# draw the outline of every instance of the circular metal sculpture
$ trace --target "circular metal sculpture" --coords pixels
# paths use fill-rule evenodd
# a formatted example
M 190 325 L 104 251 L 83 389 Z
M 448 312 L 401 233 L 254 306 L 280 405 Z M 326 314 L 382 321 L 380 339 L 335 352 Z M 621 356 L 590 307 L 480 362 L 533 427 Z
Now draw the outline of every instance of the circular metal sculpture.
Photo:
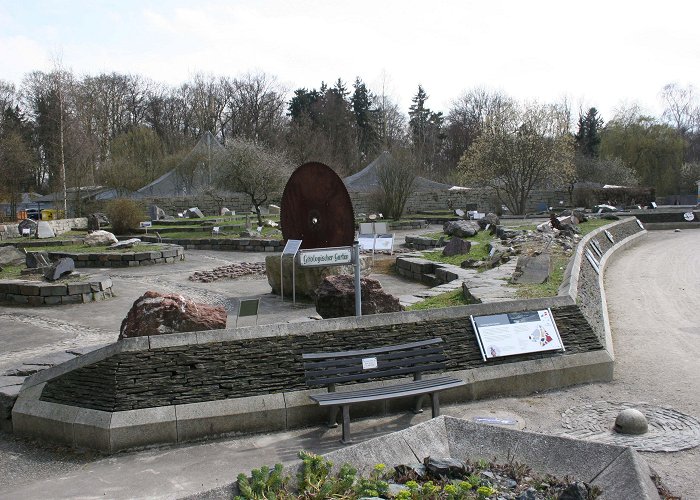
M 354 215 L 351 200 L 342 180 L 331 168 L 321 163 L 311 162 L 300 166 L 293 172 L 284 189 L 281 206 L 281 224 L 284 239 L 302 240 L 301 249 L 336 247 L 352 245 L 354 240 Z

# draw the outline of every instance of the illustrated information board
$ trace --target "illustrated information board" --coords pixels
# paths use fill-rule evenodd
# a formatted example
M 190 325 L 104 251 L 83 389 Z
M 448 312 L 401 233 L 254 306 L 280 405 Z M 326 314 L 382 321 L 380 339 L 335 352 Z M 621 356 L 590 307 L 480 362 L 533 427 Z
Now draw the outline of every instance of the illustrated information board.
M 521 354 L 559 350 L 563 351 L 564 347 L 550 309 L 545 310 L 518 312 L 484 316 L 470 316 L 484 361 L 493 358 Z

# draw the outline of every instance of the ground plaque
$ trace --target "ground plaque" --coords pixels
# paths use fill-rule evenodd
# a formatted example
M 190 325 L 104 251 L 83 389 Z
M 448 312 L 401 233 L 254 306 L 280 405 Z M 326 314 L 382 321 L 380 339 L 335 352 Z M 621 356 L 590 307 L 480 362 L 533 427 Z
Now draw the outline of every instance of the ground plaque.
M 539 352 L 556 351 L 564 351 L 564 347 L 550 309 L 517 312 L 485 316 L 470 316 L 484 361 L 498 357 Z

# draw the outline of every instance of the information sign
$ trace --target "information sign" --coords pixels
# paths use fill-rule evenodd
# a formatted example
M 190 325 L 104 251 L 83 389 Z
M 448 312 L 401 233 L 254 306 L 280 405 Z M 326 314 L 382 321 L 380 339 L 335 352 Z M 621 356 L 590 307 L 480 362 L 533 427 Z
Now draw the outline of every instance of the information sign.
M 600 246 L 597 240 L 591 240 L 590 245 L 598 256 L 600 258 L 602 258 L 602 251 Z
M 557 350 L 564 351 L 564 347 L 550 309 L 517 312 L 485 316 L 470 316 L 484 361 L 499 357 L 538 352 L 556 351 Z
M 685 221 L 692 222 L 695 218 L 695 216 L 693 212 L 687 212 L 683 214 Z
M 644 229 L 644 227 L 642 223 L 639 219 L 636 220 L 638 227 L 639 225 L 640 229 Z
M 613 244 L 615 243 L 614 240 L 613 236 L 608 230 L 604 230 L 604 232 L 608 240 Z
M 150 221 L 141 221 L 140 224 L 140 228 L 147 228 L 152 227 L 152 222 Z
M 286 244 L 281 255 L 295 255 L 299 250 L 303 240 L 295 240 L 289 239 Z
M 304 267 L 313 267 L 351 264 L 353 262 L 352 255 L 353 254 L 352 247 L 334 247 L 330 248 L 303 250 L 299 251 L 299 264 Z

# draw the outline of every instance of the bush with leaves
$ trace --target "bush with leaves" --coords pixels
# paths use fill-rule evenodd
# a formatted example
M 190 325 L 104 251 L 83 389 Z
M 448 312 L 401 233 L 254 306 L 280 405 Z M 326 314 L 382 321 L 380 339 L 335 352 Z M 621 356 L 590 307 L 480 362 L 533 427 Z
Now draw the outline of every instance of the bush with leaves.
M 112 232 L 116 234 L 124 234 L 138 228 L 140 222 L 146 219 L 145 211 L 142 205 L 134 200 L 122 198 L 110 201 L 107 205 L 106 212 L 111 225 Z

